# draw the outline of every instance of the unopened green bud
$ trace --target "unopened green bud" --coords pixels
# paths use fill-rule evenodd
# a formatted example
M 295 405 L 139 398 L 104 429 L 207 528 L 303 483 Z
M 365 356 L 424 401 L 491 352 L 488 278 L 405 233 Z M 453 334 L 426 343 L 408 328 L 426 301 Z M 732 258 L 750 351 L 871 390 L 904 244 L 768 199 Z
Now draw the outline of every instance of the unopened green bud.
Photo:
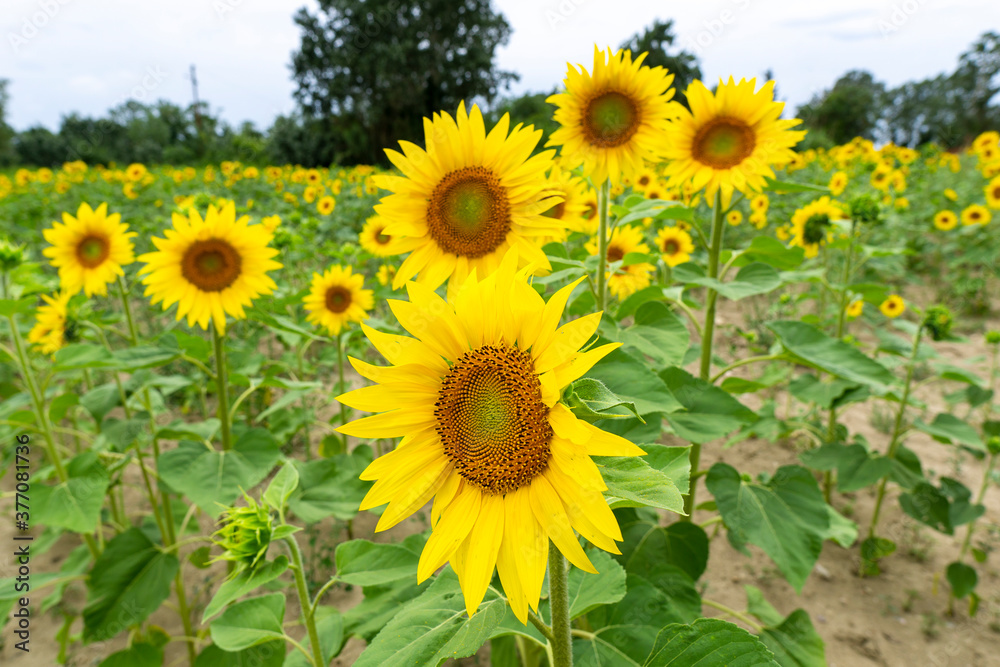
M 24 262 L 24 244 L 14 244 L 6 239 L 0 239 L 0 270 L 7 272 L 14 270 Z
M 953 323 L 953 317 L 951 312 L 947 307 L 938 305 L 928 308 L 925 314 L 923 324 L 926 329 L 935 341 L 939 341 L 948 337 Z
M 269 509 L 265 505 L 259 504 L 251 497 L 244 493 L 247 503 L 246 507 L 230 507 L 223 514 L 221 519 L 222 527 L 213 535 L 214 543 L 223 549 L 223 554 L 214 560 L 227 560 L 237 563 L 239 568 L 254 568 L 266 554 L 272 536 L 272 521 Z
M 994 456 L 1000 454 L 1000 437 L 996 436 L 993 436 L 988 439 L 987 444 L 987 448 L 990 454 Z
M 849 203 L 850 215 L 852 219 L 860 223 L 867 224 L 875 224 L 881 221 L 882 214 L 880 205 L 876 197 L 869 193 L 855 196 Z
M 991 330 L 986 332 L 985 337 L 986 342 L 991 345 L 996 345 L 1000 344 L 1000 331 Z

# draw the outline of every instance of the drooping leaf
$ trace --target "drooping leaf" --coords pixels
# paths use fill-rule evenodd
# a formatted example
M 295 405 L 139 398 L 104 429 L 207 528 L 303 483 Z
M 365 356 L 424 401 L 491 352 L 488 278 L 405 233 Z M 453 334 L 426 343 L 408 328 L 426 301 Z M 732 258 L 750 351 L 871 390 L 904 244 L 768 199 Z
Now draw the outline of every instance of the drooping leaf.
M 283 621 L 285 609 L 285 595 L 281 593 L 267 595 L 246 599 L 231 606 L 212 622 L 210 629 L 213 642 L 226 651 L 240 651 L 261 644 L 284 637 Z
M 651 467 L 643 457 L 597 457 L 595 461 L 608 488 L 605 493 L 611 507 L 638 507 L 642 506 L 655 507 L 683 514 L 683 498 L 675 482 L 664 472 Z
M 715 619 L 699 619 L 688 625 L 674 624 L 663 628 L 658 634 L 654 646 L 642 667 L 735 667 L 780 667 L 769 650 L 760 639 L 734 624 Z
M 265 584 L 275 580 L 288 569 L 289 563 L 287 556 L 281 555 L 271 561 L 266 561 L 251 569 L 247 568 L 237 573 L 235 577 L 226 580 L 219 588 L 205 609 L 202 616 L 202 623 L 221 611 L 230 603 L 252 592 Z
M 568 574 L 568 583 L 570 606 L 570 618 L 574 619 L 585 614 L 600 605 L 616 603 L 626 595 L 626 571 L 610 555 L 602 551 L 590 550 L 588 556 L 599 574 L 592 574 L 573 567 Z
M 93 533 L 97 528 L 105 494 L 110 482 L 110 476 L 94 451 L 85 451 L 72 459 L 66 466 L 67 482 L 58 482 L 53 485 L 33 484 L 31 491 L 31 513 L 33 521 L 42 525 L 65 528 L 80 533 Z
M 415 578 L 420 554 L 398 544 L 389 544 L 375 543 L 360 539 L 346 542 L 337 546 L 335 557 L 338 579 L 350 584 L 365 586 L 375 586 L 382 585 L 406 578 Z

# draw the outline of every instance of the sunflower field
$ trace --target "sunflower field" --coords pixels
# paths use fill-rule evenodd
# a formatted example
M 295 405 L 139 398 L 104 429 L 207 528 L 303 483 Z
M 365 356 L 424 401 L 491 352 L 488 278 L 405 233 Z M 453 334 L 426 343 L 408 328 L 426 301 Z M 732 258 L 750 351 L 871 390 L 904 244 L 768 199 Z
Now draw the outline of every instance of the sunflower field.
M 0 416 L 3 660 L 5 664 L 253 666 L 329 665 L 660 666 L 987 665 L 1000 652 L 1000 609 L 997 384 L 1000 330 L 993 330 L 1000 249 L 991 219 L 1000 209 L 1000 133 L 986 131 L 960 153 L 856 141 L 827 150 L 795 150 L 806 134 L 774 98 L 774 83 L 730 78 L 713 89 L 696 80 L 678 105 L 670 73 L 624 51 L 596 50 L 591 66 L 569 66 L 562 92 L 549 98 L 558 129 L 549 136 L 506 115 L 490 128 L 475 104 L 442 111 L 425 121 L 425 142 L 384 148 L 393 169 L 220 164 L 202 167 L 82 164 L 0 172 Z

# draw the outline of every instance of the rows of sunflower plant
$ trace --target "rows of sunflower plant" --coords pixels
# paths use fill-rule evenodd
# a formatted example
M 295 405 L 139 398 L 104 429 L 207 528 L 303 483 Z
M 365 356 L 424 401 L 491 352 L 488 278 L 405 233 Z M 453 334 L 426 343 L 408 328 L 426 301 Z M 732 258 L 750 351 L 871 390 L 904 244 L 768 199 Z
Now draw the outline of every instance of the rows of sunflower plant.
M 36 559 L 59 544 L 73 548 L 56 570 L 31 574 L 31 614 L 62 613 L 61 660 L 82 642 L 121 641 L 105 664 L 328 665 L 352 636 L 367 643 L 355 664 L 437 664 L 488 648 L 494 665 L 825 665 L 823 642 L 803 609 L 783 616 L 748 586 L 746 610 L 732 609 L 703 594 L 710 546 L 724 532 L 734 547 L 760 549 L 800 592 L 826 541 L 858 553 L 859 576 L 875 576 L 896 545 L 878 520 L 888 502 L 945 535 L 961 534 L 960 556 L 945 571 L 951 613 L 978 613 L 977 566 L 989 557 L 975 532 L 1000 442 L 1000 422 L 991 419 L 1000 332 L 986 336 L 994 357 L 988 377 L 938 360 L 933 343 L 954 339 L 952 306 L 989 305 L 994 248 L 983 240 L 1000 201 L 1000 135 L 986 132 L 961 154 L 856 141 L 827 151 L 794 151 L 804 134 L 773 98 L 773 82 L 722 80 L 713 92 L 698 80 L 685 91 L 689 109 L 673 101 L 672 75 L 627 53 L 596 50 L 592 67 L 569 66 L 563 92 L 550 98 L 559 127 L 542 147 L 541 132 L 507 117 L 488 129 L 477 107 L 442 111 L 426 121 L 424 142 L 386 151 L 393 170 L 246 166 L 231 162 L 207 168 L 65 166 L 0 175 L 4 335 L 0 414 L 5 478 L 30 485 L 29 525 Z M 976 496 L 957 479 L 932 476 L 906 442 L 917 431 L 987 465 Z M 798 462 L 752 477 L 725 463 L 703 464 L 750 437 L 797 444 Z M 876 405 L 893 415 L 884 440 L 872 443 L 840 422 L 855 404 Z M 866 489 L 876 494 L 874 517 L 861 527 L 836 509 L 843 494 Z M 963 277 L 924 304 L 906 299 L 915 276 L 948 272 Z M 750 323 L 735 339 L 720 329 L 719 309 L 743 309 Z M 915 391 L 936 384 L 950 410 L 933 416 Z M 3 617 L 21 603 L 12 578 L 0 587 Z M 31 471 L 15 474 L 20 439 L 29 439 Z M 334 605 L 335 593 L 359 589 L 363 600 L 349 609 Z M 322 556 L 323 539 L 337 541 L 332 559 Z

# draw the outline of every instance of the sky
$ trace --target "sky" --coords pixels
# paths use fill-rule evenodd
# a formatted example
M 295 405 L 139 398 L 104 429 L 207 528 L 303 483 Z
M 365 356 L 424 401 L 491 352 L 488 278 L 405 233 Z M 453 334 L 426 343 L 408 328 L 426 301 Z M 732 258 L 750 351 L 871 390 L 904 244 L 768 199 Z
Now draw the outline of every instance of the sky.
M 772 69 L 780 96 L 793 108 L 830 86 L 845 71 L 864 68 L 891 86 L 953 70 L 959 56 L 983 31 L 1000 31 L 1000 9 L 995 0 L 840 0 L 836 2 L 771 0 L 493 0 L 513 28 L 509 43 L 497 52 L 498 67 L 521 74 L 511 93 L 552 90 L 565 76 L 567 63 L 592 64 L 594 44 L 614 47 L 656 19 L 674 19 L 678 45 L 698 56 L 706 81 L 730 76 L 752 78 Z M 0 0 L 0 78 L 10 79 L 8 121 L 18 131 L 40 124 L 57 130 L 61 117 L 71 112 L 97 117 L 129 98 L 150 102 L 162 98 L 186 107 L 192 100 L 190 65 L 196 65 L 200 97 L 234 126 L 248 119 L 261 128 L 269 127 L 275 116 L 293 111 L 290 53 L 299 45 L 299 32 L 291 17 L 301 6 L 315 8 L 317 0 L 145 0 L 128 4 L 119 0 Z

